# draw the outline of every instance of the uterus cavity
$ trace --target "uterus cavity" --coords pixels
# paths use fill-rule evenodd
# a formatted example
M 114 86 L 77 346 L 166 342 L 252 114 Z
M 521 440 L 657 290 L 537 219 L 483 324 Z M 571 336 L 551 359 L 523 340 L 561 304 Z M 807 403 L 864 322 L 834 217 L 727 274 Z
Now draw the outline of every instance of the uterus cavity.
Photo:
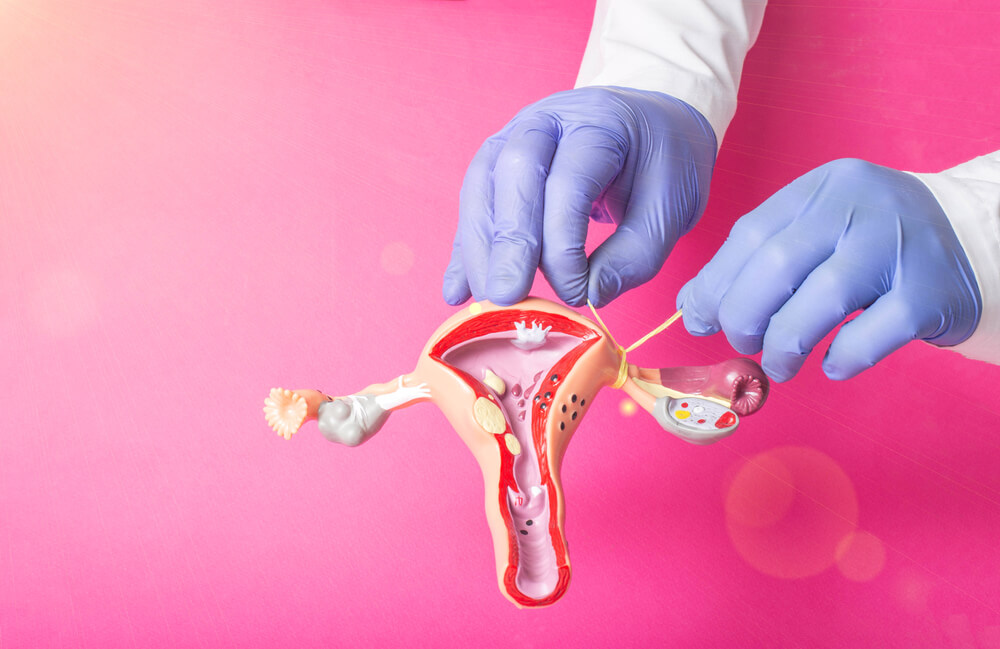
M 428 401 L 437 405 L 477 460 L 484 478 L 486 516 L 493 542 L 498 584 L 503 595 L 519 607 L 549 606 L 566 594 L 572 569 L 564 529 L 566 508 L 560 470 L 569 443 L 602 387 L 621 387 L 671 433 L 673 424 L 653 413 L 674 412 L 656 401 L 691 394 L 718 403 L 724 411 L 737 402 L 743 416 L 762 406 L 767 393 L 767 379 L 755 362 L 742 358 L 724 368 L 674 368 L 651 370 L 624 363 L 621 350 L 599 326 L 568 308 L 541 299 L 531 298 L 509 308 L 482 302 L 462 310 L 443 323 L 426 344 L 414 371 L 387 383 L 372 385 L 349 397 L 330 397 L 315 391 L 283 391 L 294 404 L 291 430 L 314 417 L 326 438 L 352 446 L 368 440 L 386 421 L 389 411 Z M 274 425 L 281 401 L 273 390 L 268 420 Z M 671 387 L 665 380 L 683 384 L 683 392 Z M 735 423 L 721 432 L 732 433 Z
M 540 326 L 536 321 L 530 329 L 516 321 L 514 330 L 485 335 L 456 346 L 442 354 L 441 361 L 472 376 L 483 375 L 483 383 L 492 392 L 474 415 L 483 430 L 500 432 L 488 419 L 492 411 L 503 417 L 504 449 L 510 453 L 510 470 L 501 470 L 497 487 L 499 512 L 508 540 L 500 550 L 505 555 L 502 587 L 515 602 L 525 606 L 558 599 L 568 585 L 569 562 L 558 508 L 550 506 L 550 502 L 562 503 L 562 488 L 551 456 L 551 444 L 559 444 L 558 454 L 561 459 L 575 423 L 581 419 L 587 397 L 566 393 L 566 377 L 573 369 L 566 360 L 581 343 L 580 338 Z M 548 419 L 558 419 L 558 436 L 547 434 Z M 490 385 L 504 385 L 502 393 Z M 501 458 L 504 466 L 508 458 Z

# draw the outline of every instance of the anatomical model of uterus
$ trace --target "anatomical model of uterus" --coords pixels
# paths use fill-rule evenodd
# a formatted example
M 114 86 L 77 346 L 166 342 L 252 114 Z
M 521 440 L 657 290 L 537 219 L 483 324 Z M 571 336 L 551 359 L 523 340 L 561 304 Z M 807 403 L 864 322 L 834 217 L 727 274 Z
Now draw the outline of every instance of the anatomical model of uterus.
M 622 389 L 668 431 L 694 444 L 710 443 L 734 432 L 741 418 L 762 407 L 769 385 L 761 368 L 752 359 L 736 358 L 713 366 L 646 369 L 627 363 L 624 351 L 605 329 L 566 307 L 542 299 L 530 298 L 507 308 L 480 301 L 453 315 L 436 330 L 422 351 L 414 371 L 382 384 L 375 384 L 349 396 L 331 397 L 317 391 L 273 389 L 264 404 L 267 421 L 287 440 L 305 421 L 317 420 L 320 431 L 329 440 L 350 446 L 361 444 L 380 430 L 392 411 L 428 401 L 437 405 L 474 455 L 482 470 L 486 493 L 486 514 L 494 545 L 498 583 L 503 594 L 520 608 L 552 605 L 567 592 L 571 570 L 564 530 L 565 504 L 559 471 L 568 443 L 602 387 Z

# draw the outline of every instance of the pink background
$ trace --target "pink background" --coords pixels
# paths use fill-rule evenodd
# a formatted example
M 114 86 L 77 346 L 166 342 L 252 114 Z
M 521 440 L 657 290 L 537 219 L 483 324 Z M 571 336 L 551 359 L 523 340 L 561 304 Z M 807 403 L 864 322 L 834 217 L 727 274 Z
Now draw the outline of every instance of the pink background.
M 814 359 L 735 435 L 711 448 L 692 447 L 664 433 L 643 413 L 631 416 L 620 392 L 603 392 L 570 448 L 564 468 L 574 579 L 566 598 L 547 610 L 518 611 L 497 590 L 478 467 L 437 409 L 422 406 L 396 414 L 377 438 L 357 450 L 329 444 L 311 427 L 286 443 L 264 425 L 260 403 L 272 385 L 350 392 L 410 370 L 428 334 L 453 311 L 439 298 L 464 168 L 478 145 L 523 105 L 572 84 L 589 29 L 593 3 L 402 0 L 184 0 L 173 2 L 7 0 L 0 2 L 0 401 L 0 647 L 243 647 L 472 646 L 1000 647 L 1000 414 L 995 395 L 1000 369 L 915 343 L 850 383 L 828 382 Z M 608 307 L 603 315 L 618 337 L 630 342 L 671 314 L 675 292 L 720 245 L 733 221 L 791 179 L 828 160 L 849 155 L 904 169 L 936 171 L 1000 147 L 999 15 L 994 2 L 820 0 L 772 3 L 743 79 L 741 106 L 719 158 L 708 212 L 655 281 Z M 721 337 L 694 339 L 676 326 L 634 354 L 643 366 L 713 363 L 733 355 Z

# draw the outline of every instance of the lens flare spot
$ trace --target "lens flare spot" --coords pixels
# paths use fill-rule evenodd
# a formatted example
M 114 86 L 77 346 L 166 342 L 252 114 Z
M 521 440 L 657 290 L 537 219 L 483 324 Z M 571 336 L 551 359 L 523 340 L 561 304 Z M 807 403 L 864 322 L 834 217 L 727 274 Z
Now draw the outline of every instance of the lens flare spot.
M 619 405 L 619 410 L 622 415 L 627 417 L 632 416 L 637 412 L 637 404 L 632 400 L 628 398 L 624 398 Z
M 395 275 L 403 275 L 410 271 L 413 265 L 415 256 L 411 247 L 403 242 L 391 242 L 384 247 L 380 256 L 380 262 L 382 267 L 388 274 Z
M 844 537 L 838 545 L 835 553 L 838 570 L 848 579 L 859 582 L 869 581 L 877 576 L 883 569 L 886 557 L 884 547 L 881 541 L 871 533 L 859 530 Z
M 752 457 L 740 467 L 727 492 L 725 506 L 727 530 L 737 552 L 754 568 L 767 575 L 785 579 L 796 579 L 819 574 L 836 563 L 839 543 L 856 530 L 858 508 L 856 493 L 851 480 L 832 458 L 815 449 L 789 446 L 776 448 Z
M 725 504 L 726 519 L 733 523 L 754 528 L 764 528 L 775 524 L 785 517 L 794 502 L 796 494 L 793 475 L 783 462 L 767 454 L 761 454 L 741 469 L 730 489 Z

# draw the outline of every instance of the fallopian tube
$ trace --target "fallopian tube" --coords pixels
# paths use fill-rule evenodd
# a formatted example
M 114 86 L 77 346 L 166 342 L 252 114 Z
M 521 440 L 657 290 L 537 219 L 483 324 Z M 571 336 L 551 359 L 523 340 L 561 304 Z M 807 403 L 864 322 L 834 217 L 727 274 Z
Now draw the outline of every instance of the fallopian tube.
M 487 521 L 492 534 L 500 592 L 519 607 L 547 607 L 566 593 L 570 578 L 570 561 L 564 532 L 565 504 L 559 470 L 568 444 L 601 387 L 621 388 L 669 432 L 696 444 L 708 444 L 734 432 L 741 418 L 761 408 L 769 391 L 766 376 L 754 361 L 740 357 L 708 367 L 642 368 L 626 362 L 625 351 L 604 328 L 568 308 L 543 299 L 531 298 L 506 308 L 483 301 L 463 309 L 443 323 L 427 342 L 414 371 L 383 384 L 374 384 L 350 396 L 331 397 L 317 391 L 273 389 L 265 402 L 265 419 L 280 434 L 289 439 L 305 421 L 315 420 L 326 439 L 355 447 L 377 433 L 393 411 L 429 400 L 439 407 L 478 461 L 484 477 Z

